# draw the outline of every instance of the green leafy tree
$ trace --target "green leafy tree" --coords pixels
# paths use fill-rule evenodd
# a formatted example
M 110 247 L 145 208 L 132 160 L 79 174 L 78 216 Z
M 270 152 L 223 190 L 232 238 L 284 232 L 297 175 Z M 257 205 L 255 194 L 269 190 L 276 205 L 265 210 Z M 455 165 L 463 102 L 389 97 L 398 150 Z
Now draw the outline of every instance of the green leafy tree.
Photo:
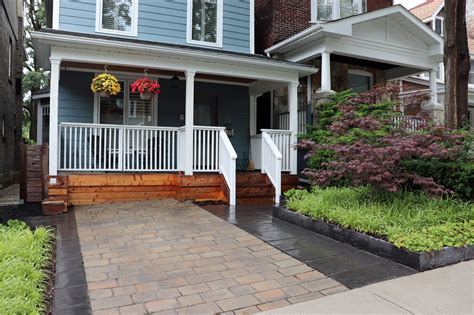
M 38 31 L 46 26 L 46 17 L 44 0 L 24 0 L 25 18 L 25 37 L 24 46 L 26 53 L 26 59 L 24 63 L 24 74 L 22 82 L 23 103 L 24 113 L 24 138 L 30 139 L 31 135 L 30 129 L 34 130 L 37 128 L 30 128 L 35 126 L 35 122 L 31 119 L 33 111 L 33 105 L 31 97 L 31 94 L 47 85 L 48 80 L 48 76 L 42 68 L 40 68 L 35 48 L 32 42 L 31 33 Z

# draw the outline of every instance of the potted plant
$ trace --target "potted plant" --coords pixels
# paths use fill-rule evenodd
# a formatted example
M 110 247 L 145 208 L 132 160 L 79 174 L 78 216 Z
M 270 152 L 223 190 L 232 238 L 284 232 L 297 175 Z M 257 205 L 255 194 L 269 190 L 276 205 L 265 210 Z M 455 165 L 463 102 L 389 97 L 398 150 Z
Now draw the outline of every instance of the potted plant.
M 112 95 L 116 95 L 121 92 L 121 87 L 118 79 L 114 76 L 108 73 L 103 73 L 98 75 L 92 80 L 91 89 L 94 93 L 99 93 L 103 97 L 109 97 Z
M 134 82 L 131 84 L 132 92 L 135 93 L 140 93 L 140 98 L 144 100 L 151 100 L 153 96 L 154 96 L 160 93 L 160 85 L 156 80 L 152 80 L 145 76 L 144 78 L 138 79 Z

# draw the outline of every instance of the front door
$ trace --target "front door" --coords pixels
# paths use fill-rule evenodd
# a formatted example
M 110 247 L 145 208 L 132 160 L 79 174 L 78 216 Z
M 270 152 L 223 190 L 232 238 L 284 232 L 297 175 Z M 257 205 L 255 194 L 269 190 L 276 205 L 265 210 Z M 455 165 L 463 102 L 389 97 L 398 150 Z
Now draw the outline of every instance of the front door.
M 217 96 L 212 95 L 200 94 L 195 94 L 194 117 L 194 125 L 201 126 L 217 126 L 218 121 L 217 104 Z

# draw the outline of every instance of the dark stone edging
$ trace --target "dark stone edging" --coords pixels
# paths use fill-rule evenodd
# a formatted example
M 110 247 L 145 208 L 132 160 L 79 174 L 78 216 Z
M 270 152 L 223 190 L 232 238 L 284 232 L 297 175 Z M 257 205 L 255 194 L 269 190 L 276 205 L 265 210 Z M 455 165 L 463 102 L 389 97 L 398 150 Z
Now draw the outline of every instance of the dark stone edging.
M 273 216 L 279 219 L 296 225 L 306 229 L 339 241 L 346 243 L 384 258 L 392 260 L 421 271 L 432 269 L 452 264 L 474 258 L 474 245 L 458 248 L 447 247 L 439 251 L 423 253 L 414 252 L 398 248 L 386 241 L 366 234 L 344 228 L 334 224 L 318 221 L 306 216 L 281 207 L 273 207 Z
M 55 273 L 53 314 L 91 314 L 91 310 L 83 261 L 81 252 L 74 211 L 71 208 L 69 212 L 53 216 L 38 216 L 25 218 L 24 221 L 30 226 L 34 228 L 38 226 L 51 226 L 56 228 L 56 260 Z

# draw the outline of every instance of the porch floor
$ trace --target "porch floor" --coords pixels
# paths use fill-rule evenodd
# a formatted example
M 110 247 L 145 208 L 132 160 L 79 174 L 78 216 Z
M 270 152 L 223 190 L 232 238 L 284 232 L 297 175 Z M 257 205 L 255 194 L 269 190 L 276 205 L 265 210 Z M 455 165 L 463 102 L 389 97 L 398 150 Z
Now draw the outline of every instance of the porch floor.
M 193 204 L 171 200 L 161 200 L 75 207 L 78 231 L 93 314 L 131 314 L 141 314 L 168 311 L 174 314 L 205 314 L 225 312 L 252 313 L 285 306 L 345 290 L 341 284 L 262 241 L 248 233 Z

